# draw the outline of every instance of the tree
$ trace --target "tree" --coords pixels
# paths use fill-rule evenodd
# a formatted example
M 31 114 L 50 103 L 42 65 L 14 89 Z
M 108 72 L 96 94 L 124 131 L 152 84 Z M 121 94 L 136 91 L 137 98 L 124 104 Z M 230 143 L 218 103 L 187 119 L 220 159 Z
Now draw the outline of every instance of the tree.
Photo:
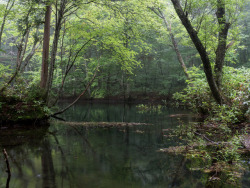
M 16 57 L 16 62 L 15 69 L 12 75 L 0 90 L 0 93 L 4 92 L 7 88 L 18 76 L 21 70 L 21 66 L 24 69 L 26 65 L 27 65 L 34 54 L 36 49 L 39 47 L 39 43 L 37 46 L 37 44 L 40 40 L 38 36 L 37 37 L 38 30 L 40 23 L 39 16 L 35 15 L 40 13 L 37 10 L 37 4 L 31 1 L 25 2 L 21 2 L 27 6 L 23 6 L 22 9 L 22 16 L 18 17 L 15 21 L 17 22 L 11 22 L 17 27 L 12 32 L 9 28 L 9 33 L 15 32 L 16 37 L 14 38 L 17 50 Z M 33 39 L 33 46 L 31 50 L 27 54 L 28 50 L 29 42 L 32 37 Z M 31 38 L 31 33 L 33 33 L 33 35 Z
M 5 24 L 7 17 L 9 14 L 13 6 L 14 6 L 15 0 L 8 0 L 8 1 L 5 8 L 4 13 L 3 20 L 1 25 L 0 36 L 0 48 L 1 50 L 2 37 Z
M 80 0 L 75 1 L 65 0 L 55 1 L 55 21 L 53 45 L 52 46 L 50 58 L 50 63 L 49 67 L 48 78 L 46 88 L 47 103 L 48 101 L 49 93 L 51 88 L 52 88 L 54 72 L 56 59 L 57 52 L 58 48 L 58 44 L 60 37 L 60 33 L 62 26 L 63 23 L 66 18 L 67 17 L 73 14 L 78 10 L 81 5 L 85 4 L 89 4 L 93 2 L 94 1 L 89 1 L 83 2 Z
M 48 74 L 48 69 L 49 55 L 49 51 L 50 33 L 50 27 L 51 11 L 51 7 L 48 3 L 48 5 L 46 5 L 45 22 L 44 25 L 44 30 L 43 47 L 43 52 L 42 63 L 41 74 L 41 78 L 40 87 L 43 89 L 45 89 L 47 84 Z
M 163 20 L 164 24 L 167 29 L 170 36 L 174 51 L 175 51 L 177 58 L 182 68 L 184 73 L 187 78 L 188 79 L 189 79 L 189 75 L 187 69 L 187 68 L 184 61 L 179 49 L 178 44 L 174 35 L 172 31 L 171 22 L 168 21 L 165 14 L 163 12 L 160 7 L 150 7 L 151 10 L 159 17 Z
M 216 15 L 217 21 L 216 26 L 217 32 L 216 37 L 217 35 L 217 47 L 215 52 L 214 73 L 212 68 L 213 66 L 212 58 L 210 57 L 206 47 L 206 41 L 202 41 L 199 33 L 199 29 L 204 19 L 205 13 L 201 19 L 196 30 L 193 24 L 190 19 L 190 14 L 192 14 L 191 7 L 193 2 L 185 1 L 184 9 L 180 0 L 171 0 L 176 12 L 182 23 L 186 29 L 189 35 L 199 54 L 202 61 L 206 78 L 213 96 L 215 100 L 218 104 L 226 103 L 227 99 L 224 96 L 221 91 L 221 81 L 222 77 L 225 58 L 226 53 L 231 44 L 227 45 L 228 33 L 231 26 L 236 18 L 231 16 L 234 11 L 236 12 L 237 10 L 229 10 L 228 7 L 236 4 L 231 1 L 220 0 L 212 1 L 209 3 L 204 2 L 206 6 L 212 6 L 210 7 L 205 7 L 205 9 L 210 9 L 210 13 L 211 12 Z M 217 7 L 214 12 L 211 7 Z M 199 3 L 199 1 L 195 1 L 194 3 Z M 196 11 L 200 11 L 199 7 Z

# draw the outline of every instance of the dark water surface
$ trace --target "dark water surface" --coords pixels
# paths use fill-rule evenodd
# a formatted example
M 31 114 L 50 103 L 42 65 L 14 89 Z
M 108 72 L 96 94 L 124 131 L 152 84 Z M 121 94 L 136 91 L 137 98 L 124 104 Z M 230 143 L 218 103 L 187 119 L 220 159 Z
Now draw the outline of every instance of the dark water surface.
M 9 155 L 9 160 L 12 173 L 10 184 L 10 188 L 30 188 L 51 187 L 66 188 L 70 187 L 75 188 L 135 188 L 143 187 L 148 188 L 183 187 L 205 187 L 208 175 L 197 170 L 190 171 L 191 161 L 180 155 L 173 155 L 156 152 L 159 148 L 178 145 L 178 140 L 173 138 L 169 139 L 165 138 L 162 129 L 175 129 L 179 122 L 178 118 L 169 116 L 175 114 L 188 114 L 189 111 L 167 108 L 149 111 L 139 111 L 135 105 L 113 104 L 78 104 L 61 116 L 68 121 L 101 122 L 132 122 L 149 123 L 154 125 L 143 125 L 131 127 L 114 128 L 94 128 L 79 126 L 71 126 L 57 122 L 52 123 L 49 128 L 42 129 L 38 128 L 24 131 L 18 131 L 14 134 L 7 131 L 1 130 L 0 140 L 1 148 L 5 148 Z M 0 187 L 5 187 L 7 179 L 6 166 L 3 155 L 1 153 L 0 162 Z M 244 175 L 240 184 L 243 187 L 248 187 L 250 180 L 249 171 L 244 171 Z M 181 116 L 181 121 L 186 122 L 191 121 L 191 115 Z M 249 161 L 245 162 L 249 167 Z

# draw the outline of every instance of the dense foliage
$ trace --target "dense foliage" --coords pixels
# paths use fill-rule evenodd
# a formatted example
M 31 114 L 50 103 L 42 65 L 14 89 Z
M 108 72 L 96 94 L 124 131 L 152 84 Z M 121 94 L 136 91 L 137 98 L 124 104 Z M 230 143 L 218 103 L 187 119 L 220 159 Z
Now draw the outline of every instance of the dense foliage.
M 250 87 L 249 89 L 250 81 L 250 69 L 244 67 L 236 69 L 231 67 L 225 67 L 224 70 L 222 89 L 223 94 L 227 99 L 227 104 L 222 105 L 218 105 L 213 98 L 210 91 L 207 82 L 206 84 L 204 73 L 200 71 L 200 69 L 193 67 L 189 72 L 191 79 L 187 81 L 188 85 L 183 92 L 175 93 L 174 97 L 182 102 L 198 113 L 205 115 L 209 115 L 210 120 L 215 120 L 225 124 L 232 123 L 237 123 L 245 120 L 250 114 L 249 106 L 250 100 Z
M 224 122 L 239 122 L 249 115 L 249 62 L 248 55 L 249 41 L 248 30 L 250 18 L 246 8 L 250 5 L 248 1 L 225 1 L 226 18 L 225 23 L 230 22 L 230 28 L 228 32 L 226 53 L 222 63 L 228 66 L 223 68 L 221 92 L 227 101 L 222 105 L 217 105 L 212 96 L 203 72 L 202 63 L 193 43 L 175 11 L 171 1 L 151 0 L 140 1 L 136 0 L 122 1 L 101 0 L 87 1 L 81 0 L 73 1 L 65 0 L 55 1 L 7 0 L 0 4 L 1 13 L 0 52 L 0 87 L 2 99 L 1 104 L 6 100 L 2 98 L 9 97 L 35 105 L 36 101 L 44 105 L 54 106 L 60 97 L 70 97 L 78 95 L 87 89 L 85 97 L 94 98 L 107 98 L 115 96 L 124 99 L 139 99 L 143 98 L 150 99 L 154 98 L 167 99 L 174 93 L 181 90 L 188 85 L 183 94 L 175 94 L 181 99 L 195 109 L 206 114 L 216 114 L 220 117 L 225 117 Z M 211 62 L 212 71 L 215 78 L 218 77 L 216 66 L 218 46 L 221 40 L 217 40 L 221 25 L 220 19 L 216 19 L 216 1 L 196 1 L 179 1 L 192 25 L 205 48 Z M 49 58 L 43 61 L 44 52 L 43 45 L 46 34 L 44 28 L 47 13 L 51 13 L 49 40 Z M 48 74 L 48 82 L 45 88 L 40 88 L 42 64 L 49 69 Z M 96 73 L 95 79 L 91 83 L 89 82 Z M 186 67 L 189 71 L 187 76 Z

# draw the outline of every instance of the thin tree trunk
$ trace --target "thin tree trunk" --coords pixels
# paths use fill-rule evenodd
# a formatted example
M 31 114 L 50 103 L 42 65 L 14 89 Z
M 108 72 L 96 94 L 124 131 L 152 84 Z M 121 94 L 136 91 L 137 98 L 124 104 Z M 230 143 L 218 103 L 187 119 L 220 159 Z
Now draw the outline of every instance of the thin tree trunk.
M 85 79 L 88 79 L 88 74 L 89 72 L 87 62 L 86 60 L 84 64 L 85 66 L 85 75 L 86 75 Z M 88 91 L 88 94 L 90 98 L 91 96 L 91 91 L 90 86 L 87 91 Z M 85 87 L 86 87 L 86 86 L 85 85 Z
M 24 34 L 19 45 L 17 45 L 18 52 L 17 53 L 16 65 L 16 69 L 14 73 L 9 80 L 0 90 L 0 94 L 6 90 L 6 89 L 12 82 L 16 77 L 18 74 L 20 70 L 22 61 L 21 62 L 23 48 L 23 44 L 25 35 Z M 25 31 L 26 34 L 28 34 L 28 31 Z
M 36 46 L 37 42 L 35 42 L 30 53 L 27 55 L 23 62 L 24 63 L 20 72 L 23 73 L 25 69 L 25 68 L 29 63 L 31 59 L 35 53 L 38 48 L 39 48 L 40 44 L 40 43 L 37 45 Z
M 61 3 L 60 7 L 57 15 L 57 11 L 56 14 L 56 23 L 54 37 L 53 44 L 51 52 L 50 67 L 49 72 L 46 89 L 46 93 L 47 97 L 46 101 L 48 104 L 49 100 L 48 102 L 49 95 L 49 92 L 52 87 L 53 78 L 55 65 L 57 50 L 58 43 L 60 35 L 61 25 L 62 27 L 62 21 L 64 16 L 64 12 L 66 7 L 67 0 L 62 0 Z
M 0 34 L 0 48 L 1 50 L 1 46 L 2 42 L 1 43 L 2 39 L 2 36 L 5 24 L 6 20 L 6 17 L 8 16 L 4 15 L 3 20 L 1 27 Z
M 7 17 L 10 11 L 14 5 L 15 1 L 16 0 L 14 0 L 10 6 L 9 8 L 9 4 L 11 3 L 11 0 L 8 0 L 8 2 L 6 6 L 4 15 L 3 20 L 1 27 L 0 34 L 0 48 L 1 50 L 2 36 L 6 20 Z
M 170 36 L 173 46 L 174 49 L 177 56 L 177 58 L 183 70 L 185 75 L 187 78 L 188 79 L 189 79 L 189 75 L 187 71 L 187 69 L 181 54 L 179 50 L 178 45 L 172 32 L 171 25 L 171 23 L 170 25 L 162 11 L 159 8 L 158 10 L 160 14 L 160 16 L 163 20 L 166 26 Z
M 34 41 L 34 42 L 31 50 L 27 56 L 26 56 L 24 60 L 22 60 L 23 67 L 22 67 L 20 72 L 23 73 L 26 67 L 35 53 L 38 48 L 39 48 L 40 44 L 41 41 L 37 38 L 35 36 Z M 39 27 L 37 27 L 36 34 L 37 36 L 39 29 Z M 37 44 L 38 42 L 38 46 Z
M 76 52 L 74 57 L 72 61 L 71 58 L 71 54 L 70 52 L 70 56 L 68 60 L 66 68 L 65 73 L 66 74 L 62 75 L 62 82 L 60 87 L 57 93 L 58 93 L 58 95 L 54 102 L 53 102 L 51 106 L 54 106 L 57 102 L 59 98 L 61 95 L 64 85 L 66 79 L 68 75 L 68 74 L 74 65 L 77 58 L 78 58 L 79 54 L 82 50 L 91 40 L 90 38 L 86 43 L 83 44 L 81 48 L 76 51 L 78 52 Z
M 26 52 L 28 42 L 29 38 L 30 31 L 29 28 L 28 28 L 26 33 L 24 46 L 23 49 L 22 49 L 21 49 L 20 54 L 18 61 L 20 65 L 19 66 L 20 68 L 22 61 L 23 63 L 24 56 Z M 21 47 L 22 48 L 21 44 L 22 46 L 22 43 L 21 43 L 20 45 Z

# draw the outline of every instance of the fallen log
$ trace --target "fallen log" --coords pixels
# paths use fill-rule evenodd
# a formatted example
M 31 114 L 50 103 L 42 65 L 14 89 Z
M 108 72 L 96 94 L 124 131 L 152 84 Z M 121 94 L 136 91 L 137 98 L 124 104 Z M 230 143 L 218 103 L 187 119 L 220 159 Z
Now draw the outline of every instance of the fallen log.
M 157 151 L 158 152 L 168 153 L 177 154 L 186 153 L 191 150 L 193 149 L 193 147 L 187 146 L 176 146 L 174 147 L 162 148 Z
M 128 122 L 69 122 L 61 121 L 57 121 L 56 123 L 65 125 L 76 126 L 93 127 L 112 128 L 110 127 L 123 127 L 130 126 L 128 127 L 137 126 L 141 126 L 141 125 L 145 126 L 149 125 L 153 125 L 154 124 L 144 123 Z
M 168 116 L 171 117 L 178 117 L 176 118 L 185 117 L 190 117 L 191 115 L 192 114 L 172 114 Z M 192 116 L 193 116 L 194 115 L 192 115 Z
M 215 142 L 217 143 L 211 142 L 209 142 L 205 144 L 199 144 L 195 143 L 191 145 L 175 146 L 170 147 L 166 148 L 162 148 L 156 151 L 159 152 L 168 153 L 177 154 L 190 153 L 195 152 L 199 152 L 199 150 L 197 148 L 200 146 L 213 146 L 217 147 L 219 145 L 223 145 L 229 147 L 230 147 L 231 142 Z M 250 152 L 250 148 L 238 148 L 237 151 L 237 152 L 242 153 L 248 153 Z M 242 146 L 244 147 L 244 145 Z

